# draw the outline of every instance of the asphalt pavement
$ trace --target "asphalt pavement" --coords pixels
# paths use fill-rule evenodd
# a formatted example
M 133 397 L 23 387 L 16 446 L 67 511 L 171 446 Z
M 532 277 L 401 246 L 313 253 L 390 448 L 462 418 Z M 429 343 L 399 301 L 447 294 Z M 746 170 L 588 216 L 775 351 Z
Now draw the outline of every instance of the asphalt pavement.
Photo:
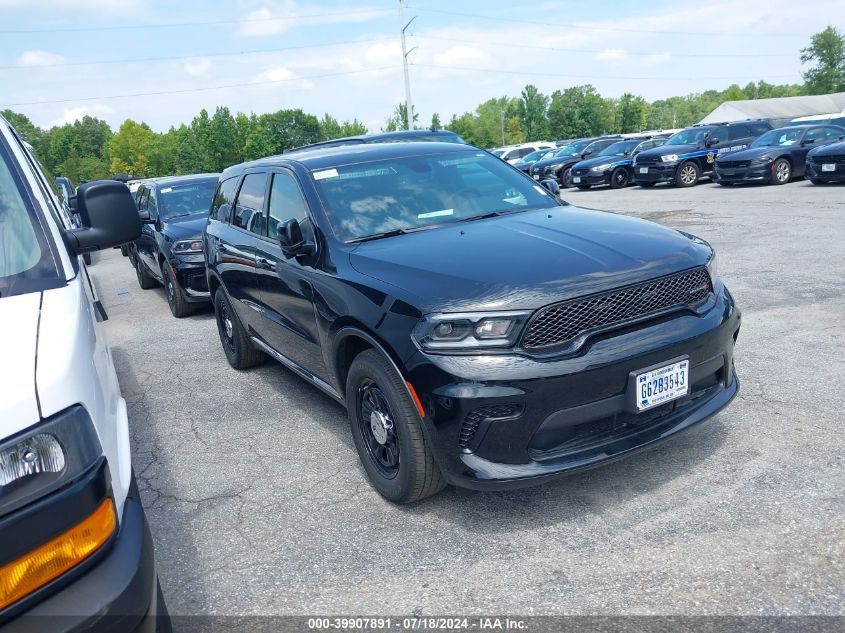
M 726 189 L 708 183 L 686 190 L 672 188 L 566 191 L 562 196 L 573 204 L 638 216 L 699 235 L 717 248 L 719 272 L 735 296 L 744 318 L 735 357 L 742 392 L 729 408 L 701 429 L 638 456 L 537 488 L 501 493 L 481 493 L 452 488 L 413 506 L 399 507 L 385 501 L 368 485 L 356 454 L 343 408 L 276 362 L 239 373 L 225 361 L 210 308 L 180 321 L 170 316 L 163 289 L 140 290 L 128 260 L 115 249 L 96 256 L 92 271 L 110 318 L 106 328 L 129 413 L 134 465 L 154 539 L 161 582 L 171 613 L 180 614 L 779 614 L 842 614 L 845 601 L 845 549 L 843 441 L 845 390 L 845 186 L 786 185 Z

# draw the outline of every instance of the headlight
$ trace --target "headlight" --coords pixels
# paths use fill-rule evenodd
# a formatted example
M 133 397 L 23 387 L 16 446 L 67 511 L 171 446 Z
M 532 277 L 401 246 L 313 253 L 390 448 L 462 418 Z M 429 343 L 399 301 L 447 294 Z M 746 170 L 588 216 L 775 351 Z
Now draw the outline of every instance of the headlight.
M 677 154 L 668 154 L 670 155 L 665 155 L 661 156 L 661 161 L 664 163 L 673 163 L 678 162 L 679 158 Z
M 91 420 L 84 408 L 76 405 L 52 417 L 46 422 L 35 426 L 26 433 L 0 445 L 0 515 L 6 514 L 69 483 L 87 471 L 103 453 Z
M 766 155 L 762 156 L 756 158 L 751 161 L 751 164 L 758 165 L 763 165 L 771 162 L 772 158 L 771 156 Z
M 202 241 L 198 238 L 193 240 L 183 240 L 174 242 L 172 249 L 173 253 L 190 254 L 202 253 Z
M 718 278 L 717 273 L 717 261 L 715 251 L 713 251 L 709 260 L 706 266 L 709 275 L 714 289 Z
M 608 163 L 596 166 L 590 168 L 590 171 L 595 172 L 601 172 L 606 170 L 610 168 L 611 164 L 609 163 Z
M 416 325 L 411 335 L 415 342 L 423 349 L 431 351 L 463 350 L 513 347 L 531 313 L 521 312 L 440 314 L 428 315 Z

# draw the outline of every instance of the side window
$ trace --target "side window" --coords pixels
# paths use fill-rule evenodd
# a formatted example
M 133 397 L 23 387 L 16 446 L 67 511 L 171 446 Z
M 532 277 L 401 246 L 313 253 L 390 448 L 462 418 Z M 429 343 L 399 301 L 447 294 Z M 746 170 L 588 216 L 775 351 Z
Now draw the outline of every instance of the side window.
M 827 139 L 837 139 L 841 136 L 845 135 L 845 129 L 840 128 L 831 126 L 825 128 L 825 135 Z
M 295 219 L 299 222 L 304 238 L 308 241 L 314 241 L 314 233 L 312 224 L 307 211 L 307 204 L 303 197 L 296 181 L 291 175 L 283 173 L 274 173 L 269 204 L 269 235 L 275 238 L 278 225 L 290 219 Z
M 267 236 L 267 227 L 263 212 L 267 177 L 266 172 L 257 174 L 249 174 L 245 176 L 239 192 L 235 206 L 235 210 L 232 221 L 233 225 L 259 235 Z
M 146 208 L 148 209 L 150 217 L 153 221 L 158 219 L 157 203 L 155 191 L 153 188 L 147 190 L 146 203 Z
M 751 134 L 755 137 L 759 136 L 771 129 L 770 127 L 762 123 L 755 123 L 750 125 Z
M 224 181 L 219 184 L 214 196 L 212 205 L 211 218 L 223 222 L 228 222 L 235 194 L 238 178 L 234 176 Z
M 536 151 L 535 148 L 529 147 L 525 148 L 522 148 L 519 153 L 520 158 L 524 157 L 533 152 Z
M 147 208 L 147 195 L 148 191 L 147 188 L 142 186 L 137 192 L 136 197 L 136 205 L 139 211 Z
M 635 154 L 645 150 L 652 149 L 655 145 L 654 141 L 645 141 L 637 146 L 631 154 Z
M 746 125 L 732 125 L 728 127 L 728 140 L 733 141 L 745 139 L 752 135 L 748 126 Z
M 815 144 L 819 143 L 822 140 L 826 137 L 825 129 L 821 127 L 816 127 L 808 130 L 805 135 L 803 140 L 805 142 L 809 141 Z

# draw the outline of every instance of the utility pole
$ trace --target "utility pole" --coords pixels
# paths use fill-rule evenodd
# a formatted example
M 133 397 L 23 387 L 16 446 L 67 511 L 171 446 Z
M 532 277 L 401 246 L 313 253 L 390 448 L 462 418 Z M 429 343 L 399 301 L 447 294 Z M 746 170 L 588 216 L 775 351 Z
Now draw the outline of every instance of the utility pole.
M 410 130 L 413 129 L 413 109 L 410 85 L 408 57 L 416 47 L 407 50 L 406 45 L 406 31 L 416 18 L 415 16 L 403 26 L 404 19 L 403 14 L 405 0 L 399 0 L 399 19 L 403 59 L 406 113 L 406 129 Z
M 502 146 L 506 145 L 505 132 L 505 111 L 501 109 L 500 113 L 501 117 L 501 126 L 502 142 Z

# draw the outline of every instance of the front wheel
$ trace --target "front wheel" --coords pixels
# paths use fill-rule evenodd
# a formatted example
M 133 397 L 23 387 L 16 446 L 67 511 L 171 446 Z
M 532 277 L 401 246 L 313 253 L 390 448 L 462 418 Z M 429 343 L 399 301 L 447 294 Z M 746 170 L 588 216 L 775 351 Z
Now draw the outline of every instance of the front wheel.
M 567 168 L 561 173 L 560 178 L 561 186 L 565 188 L 571 188 L 573 185 L 572 177 L 570 168 Z
M 193 312 L 193 306 L 185 299 L 184 292 L 177 280 L 172 268 L 167 262 L 162 262 L 161 270 L 167 296 L 168 304 L 174 317 L 181 318 L 187 316 Z
M 700 177 L 700 171 L 698 165 L 694 162 L 690 161 L 682 164 L 678 169 L 675 183 L 677 187 L 685 188 L 694 186 L 697 184 Z
M 414 502 L 437 493 L 446 485 L 442 475 L 424 438 L 418 412 L 400 376 L 381 354 L 374 350 L 368 350 L 359 354 L 353 361 L 346 383 L 346 402 L 354 442 L 365 471 L 374 488 L 385 498 L 396 503 Z
M 611 188 L 616 189 L 625 187 L 629 184 L 630 178 L 628 170 L 624 167 L 618 167 L 611 173 L 610 184 Z
M 791 178 L 792 170 L 790 163 L 786 159 L 780 158 L 772 166 L 772 171 L 770 181 L 772 185 L 782 185 L 788 183 Z

